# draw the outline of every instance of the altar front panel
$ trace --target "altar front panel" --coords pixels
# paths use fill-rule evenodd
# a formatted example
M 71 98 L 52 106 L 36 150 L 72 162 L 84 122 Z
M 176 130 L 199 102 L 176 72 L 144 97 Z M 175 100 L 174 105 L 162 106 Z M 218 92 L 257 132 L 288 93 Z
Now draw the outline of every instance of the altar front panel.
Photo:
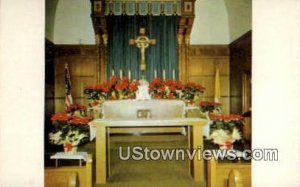
M 137 119 L 138 117 L 137 112 L 140 110 L 149 110 L 150 112 L 150 117 L 153 118 L 173 118 L 184 117 L 185 111 L 185 104 L 183 101 L 179 100 L 124 100 L 117 100 L 113 101 L 105 101 L 103 104 L 103 118 L 108 119 Z

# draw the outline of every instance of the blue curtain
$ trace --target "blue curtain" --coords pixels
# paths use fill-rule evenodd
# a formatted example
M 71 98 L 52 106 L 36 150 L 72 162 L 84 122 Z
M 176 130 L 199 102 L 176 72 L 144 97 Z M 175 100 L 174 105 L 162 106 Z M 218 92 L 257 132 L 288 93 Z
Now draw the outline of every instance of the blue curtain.
M 131 73 L 131 79 L 141 79 L 141 73 L 139 69 L 140 57 L 140 50 L 135 46 L 129 45 L 129 40 L 137 38 L 139 34 L 139 28 L 145 27 L 146 31 L 146 35 L 151 39 L 156 39 L 156 44 L 148 47 L 145 54 L 146 66 L 146 70 L 145 74 L 148 81 L 151 81 L 154 77 L 154 72 L 156 69 L 157 77 L 163 77 L 163 70 L 165 70 L 166 79 L 173 79 L 173 71 L 175 71 L 175 77 L 178 81 L 178 46 L 177 42 L 178 20 L 178 16 L 107 16 L 108 36 L 108 57 L 107 72 L 108 80 L 112 75 L 112 71 L 114 71 L 115 75 L 119 75 L 122 69 L 123 76 L 127 76 L 130 69 Z

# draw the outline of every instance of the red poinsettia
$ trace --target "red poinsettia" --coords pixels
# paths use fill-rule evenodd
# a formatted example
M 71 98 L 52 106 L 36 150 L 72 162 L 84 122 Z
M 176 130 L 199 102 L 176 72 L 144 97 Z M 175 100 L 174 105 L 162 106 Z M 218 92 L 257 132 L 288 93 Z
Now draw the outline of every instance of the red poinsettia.
M 92 119 L 92 117 L 88 116 L 84 117 L 74 116 L 73 115 L 69 122 L 72 124 L 77 125 L 87 125 Z
M 135 93 L 138 89 L 139 83 L 137 80 L 131 81 L 126 77 L 120 78 L 116 76 L 112 76 L 111 80 L 102 84 L 97 85 L 94 87 L 88 86 L 90 87 L 85 87 L 85 94 L 88 94 L 89 99 L 96 100 L 106 100 L 113 99 L 111 100 L 120 99 L 135 99 Z M 190 83 L 184 84 L 182 82 L 173 80 L 163 80 L 160 78 L 155 78 L 150 82 L 149 87 L 149 91 L 153 99 L 181 99 L 187 101 L 193 100 L 195 96 L 199 97 L 199 93 L 203 92 L 205 88 L 200 85 L 194 83 Z
M 72 112 L 77 110 L 84 111 L 86 110 L 86 107 L 77 103 L 75 103 L 73 104 L 67 108 L 67 112 Z
M 244 118 L 240 115 L 234 114 L 227 114 L 229 115 L 223 114 L 217 114 L 211 113 L 210 115 L 209 113 L 209 117 L 211 120 L 226 121 L 240 121 Z
M 63 113 L 55 113 L 57 114 L 53 114 L 51 118 L 51 121 L 55 121 L 66 122 L 71 119 L 71 116 L 67 115 L 69 114 Z

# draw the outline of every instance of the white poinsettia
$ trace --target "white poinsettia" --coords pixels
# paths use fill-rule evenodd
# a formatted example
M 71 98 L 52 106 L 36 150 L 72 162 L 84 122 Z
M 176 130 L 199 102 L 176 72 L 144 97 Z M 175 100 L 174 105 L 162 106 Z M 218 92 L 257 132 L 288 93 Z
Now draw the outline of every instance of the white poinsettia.
M 211 140 L 216 144 L 220 145 L 224 145 L 226 142 L 230 142 L 232 143 L 236 141 L 241 139 L 241 137 L 240 133 L 237 128 L 233 128 L 233 130 L 231 134 L 226 131 L 225 131 L 222 129 L 214 130 L 210 136 L 209 139 L 213 139 Z
M 57 133 L 49 133 L 49 138 L 52 143 L 59 145 L 63 144 L 62 137 L 61 138 L 62 132 L 60 131 L 55 132 Z
M 231 136 L 226 132 L 222 129 L 218 129 L 218 130 L 213 131 L 211 135 L 210 134 L 210 139 L 213 139 L 213 142 L 216 144 L 222 145 L 223 144 L 227 141 L 231 139 Z
M 176 88 L 176 92 L 181 100 L 181 97 L 182 99 L 183 94 L 182 90 L 177 90 Z
M 239 132 L 237 128 L 235 128 L 234 126 L 233 131 L 231 135 L 231 138 L 234 140 L 240 140 L 241 138 L 240 132 Z
M 77 130 L 73 130 L 75 131 L 69 131 L 66 137 L 66 140 L 64 140 L 68 143 L 71 143 L 73 145 L 78 145 L 83 138 L 88 137 L 87 134 L 81 133 Z

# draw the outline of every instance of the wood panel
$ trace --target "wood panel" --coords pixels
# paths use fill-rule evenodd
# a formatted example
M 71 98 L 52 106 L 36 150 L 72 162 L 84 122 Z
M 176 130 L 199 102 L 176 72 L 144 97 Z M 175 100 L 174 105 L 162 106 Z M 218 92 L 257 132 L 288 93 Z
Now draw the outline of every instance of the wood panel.
M 251 63 L 252 55 L 252 51 L 251 30 L 244 35 L 232 43 L 230 45 L 230 82 L 231 86 L 230 91 L 231 99 L 230 106 L 232 113 L 242 113 L 247 111 L 251 105 L 251 96 L 249 96 L 249 92 L 251 95 L 251 88 L 249 88 L 249 84 L 252 82 L 248 80 L 252 78 L 251 77 L 251 71 L 252 61 Z M 247 100 L 242 100 L 247 95 L 242 93 L 246 91 L 244 88 L 248 86 L 248 91 Z M 246 85 L 242 82 L 245 82 L 248 81 L 248 85 Z M 248 77 L 247 81 L 244 76 Z M 245 105 L 249 105 L 246 107 L 245 109 Z
M 69 66 L 72 88 L 72 94 L 74 102 L 82 104 L 87 104 L 83 92 L 84 87 L 90 85 L 94 85 L 100 82 L 99 74 L 100 70 L 99 59 L 99 54 L 98 47 L 93 45 L 57 45 L 55 48 L 55 112 L 64 112 L 64 98 L 65 94 L 64 79 L 64 66 L 66 62 Z
M 75 174 L 75 182 L 78 184 L 73 186 L 75 186 L 92 187 L 93 183 L 93 165 L 92 167 L 93 161 L 93 155 L 89 154 L 86 162 L 85 166 L 70 166 L 50 167 L 45 167 L 44 174 L 45 172 L 45 187 L 50 186 L 48 187 L 57 186 L 68 186 L 68 178 L 71 174 L 73 181 L 74 179 L 73 175 Z
M 49 115 L 53 113 L 54 111 L 54 104 L 53 106 L 54 100 L 53 102 L 54 94 L 54 59 L 55 45 L 50 41 L 46 39 L 45 40 L 45 115 Z
M 230 102 L 230 108 L 233 113 L 243 113 L 249 111 L 251 108 L 251 77 L 252 69 L 251 71 L 252 63 L 252 38 L 251 31 L 246 33 L 246 34 L 239 38 L 230 45 L 230 70 L 231 68 L 230 77 L 230 97 L 231 95 Z M 244 120 L 245 123 L 243 131 L 243 136 L 247 141 L 251 142 L 251 117 Z
M 185 77 L 187 77 L 185 82 L 194 82 L 202 85 L 206 88 L 203 97 L 204 100 L 210 101 L 214 101 L 214 92 L 215 76 L 216 68 L 219 68 L 220 72 L 221 92 L 221 100 L 223 107 L 223 113 L 230 113 L 229 107 L 230 87 L 229 74 L 230 76 L 229 53 L 229 49 L 227 45 L 191 45 L 188 49 L 189 51 L 186 63 L 186 70 L 180 70 L 186 73 Z
M 54 71 L 55 45 L 50 41 L 46 39 L 45 40 L 45 93 L 44 122 L 44 135 L 45 133 L 44 139 L 44 143 L 46 151 L 50 151 L 53 147 L 50 143 L 48 139 L 48 133 L 50 133 L 52 129 L 51 121 L 50 119 L 55 110 L 54 94 Z
M 247 163 L 241 162 L 237 163 L 231 162 L 233 163 L 224 163 L 213 160 L 215 159 L 210 159 L 212 160 L 207 161 L 207 173 L 208 187 L 227 187 L 228 183 L 229 175 L 232 170 L 236 170 L 240 172 L 242 177 L 242 182 L 244 187 L 251 187 L 251 163 Z

